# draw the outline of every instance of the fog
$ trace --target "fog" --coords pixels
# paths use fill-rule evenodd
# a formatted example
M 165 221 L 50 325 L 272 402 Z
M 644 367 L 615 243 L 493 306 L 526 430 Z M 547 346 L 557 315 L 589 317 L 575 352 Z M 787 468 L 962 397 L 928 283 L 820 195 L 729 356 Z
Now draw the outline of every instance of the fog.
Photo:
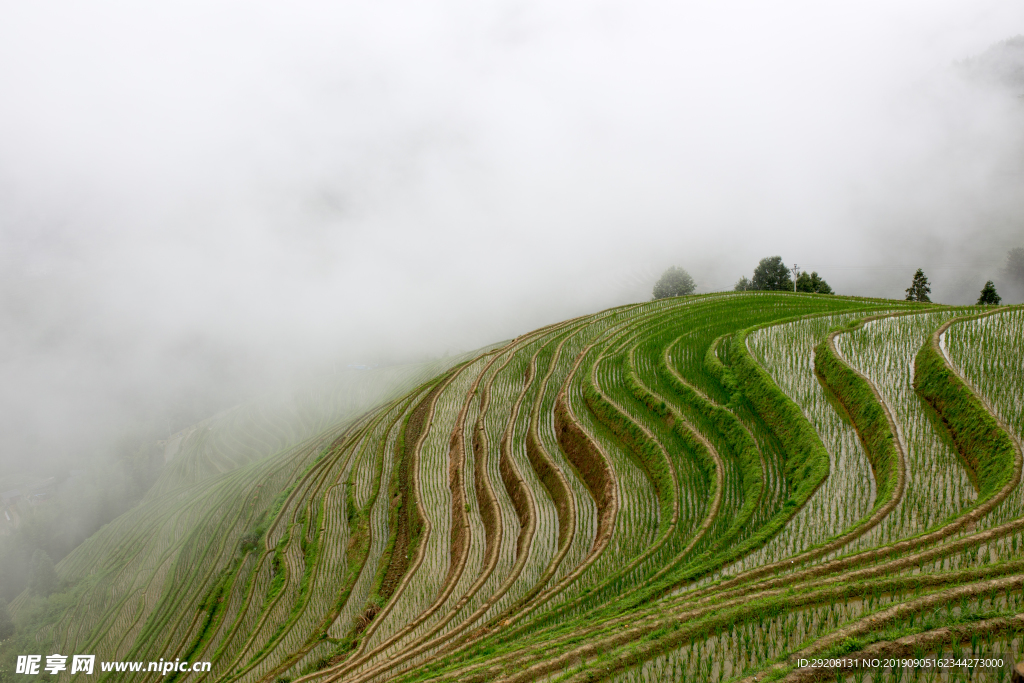
M 414 2 L 204 2 L 1 3 L 0 19 L 0 472 L 64 460 L 100 448 L 128 425 L 187 421 L 275 387 L 290 386 L 352 363 L 407 362 L 479 347 L 569 317 L 648 298 L 657 275 L 670 264 L 687 268 L 703 291 L 726 290 L 769 254 L 820 272 L 840 294 L 901 297 L 915 268 L 925 267 L 937 302 L 971 303 L 986 279 L 997 279 L 1008 248 L 1024 245 L 1024 87 L 1010 70 L 962 61 L 1024 31 L 1024 6 L 1016 0 L 872 2 Z

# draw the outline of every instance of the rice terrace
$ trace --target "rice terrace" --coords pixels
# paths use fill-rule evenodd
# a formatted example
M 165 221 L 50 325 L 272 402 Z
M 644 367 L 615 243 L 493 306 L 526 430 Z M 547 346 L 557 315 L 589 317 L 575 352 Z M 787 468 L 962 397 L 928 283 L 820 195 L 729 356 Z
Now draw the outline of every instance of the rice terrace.
M 109 673 L 107 679 L 264 682 L 393 681 L 749 681 L 1010 680 L 1024 652 L 1024 489 L 1020 486 L 1024 429 L 1024 307 L 949 305 L 782 292 L 736 292 L 676 297 L 615 308 L 543 328 L 468 355 L 427 365 L 363 373 L 377 406 L 327 420 L 312 405 L 341 399 L 326 393 L 310 399 L 309 413 L 240 409 L 202 424 L 183 437 L 180 450 L 139 506 L 101 529 L 56 566 L 66 588 L 41 608 L 25 593 L 10 605 L 15 618 L 35 620 L 34 641 L 16 646 L 47 653 L 93 652 L 100 660 L 210 661 L 209 673 Z M 958 660 L 944 669 L 919 663 L 928 659 Z

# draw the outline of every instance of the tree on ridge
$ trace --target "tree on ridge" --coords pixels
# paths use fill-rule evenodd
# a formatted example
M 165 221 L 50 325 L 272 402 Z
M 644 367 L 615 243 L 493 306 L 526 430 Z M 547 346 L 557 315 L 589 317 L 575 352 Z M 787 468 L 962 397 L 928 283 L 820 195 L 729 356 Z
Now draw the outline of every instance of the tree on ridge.
M 988 280 L 982 290 L 981 290 L 977 305 L 996 305 L 1000 303 L 1001 299 L 1000 295 L 997 292 L 992 280 Z
M 753 286 L 751 282 L 746 276 L 742 276 L 737 282 L 734 287 L 734 291 L 748 291 L 753 289 Z
M 783 262 L 781 256 L 773 256 L 762 259 L 754 270 L 753 277 L 751 281 L 752 289 L 764 291 L 793 291 L 794 286 L 790 271 Z
M 919 268 L 914 275 L 911 286 L 906 290 L 906 301 L 930 302 L 929 294 L 931 290 L 928 280 L 922 269 Z
M 672 266 L 663 273 L 661 277 L 655 285 L 653 291 L 653 297 L 655 300 L 664 298 L 688 295 L 693 293 L 696 287 L 694 280 L 687 271 L 680 267 Z
M 809 274 L 805 271 L 798 276 L 796 282 L 796 288 L 797 292 L 828 294 L 834 294 L 834 292 L 824 279 L 820 278 L 816 271 Z

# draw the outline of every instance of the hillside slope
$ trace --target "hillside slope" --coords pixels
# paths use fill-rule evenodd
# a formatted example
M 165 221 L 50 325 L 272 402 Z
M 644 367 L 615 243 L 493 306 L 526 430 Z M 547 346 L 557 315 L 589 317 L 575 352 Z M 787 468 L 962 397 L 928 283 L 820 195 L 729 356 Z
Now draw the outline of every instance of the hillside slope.
M 45 602 L 24 594 L 12 607 L 23 629 L 17 646 L 48 652 L 97 654 L 97 659 L 211 661 L 210 672 L 169 675 L 213 681 L 527 680 L 719 680 L 770 677 L 836 679 L 835 670 L 794 668 L 798 657 L 857 652 L 931 652 L 984 637 L 994 652 L 1021 646 L 1024 504 L 1019 487 L 1024 426 L 1024 309 L 956 309 L 894 301 L 760 292 L 694 296 L 626 306 L 552 325 L 467 357 L 353 419 L 312 419 L 287 429 L 251 410 L 194 430 L 178 461 L 144 503 L 100 532 L 57 566 L 69 589 Z M 144 673 L 107 674 L 118 679 L 153 679 Z

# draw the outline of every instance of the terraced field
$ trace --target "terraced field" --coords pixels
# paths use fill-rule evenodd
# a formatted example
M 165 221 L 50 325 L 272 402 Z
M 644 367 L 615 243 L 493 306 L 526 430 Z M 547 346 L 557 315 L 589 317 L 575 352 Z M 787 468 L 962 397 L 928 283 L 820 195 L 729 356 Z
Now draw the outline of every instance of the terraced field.
M 367 411 L 333 393 L 326 411 L 314 396 L 293 412 L 239 410 L 186 434 L 182 453 L 142 505 L 105 528 L 57 566 L 69 587 L 37 621 L 40 652 L 94 652 L 99 659 L 213 661 L 212 671 L 168 676 L 207 681 L 441 681 L 1008 680 L 1024 633 L 1024 499 L 1020 484 L 1024 430 L 1024 308 L 961 308 L 830 296 L 749 292 L 684 297 L 617 308 L 543 328 L 448 364 L 397 375 L 362 394 L 378 399 Z M 798 667 L 799 659 L 940 656 L 1002 658 L 1003 666 L 962 668 Z M 30 600 L 25 595 L 11 606 L 19 620 L 28 620 Z M 162 678 L 153 674 L 118 673 L 117 680 Z

